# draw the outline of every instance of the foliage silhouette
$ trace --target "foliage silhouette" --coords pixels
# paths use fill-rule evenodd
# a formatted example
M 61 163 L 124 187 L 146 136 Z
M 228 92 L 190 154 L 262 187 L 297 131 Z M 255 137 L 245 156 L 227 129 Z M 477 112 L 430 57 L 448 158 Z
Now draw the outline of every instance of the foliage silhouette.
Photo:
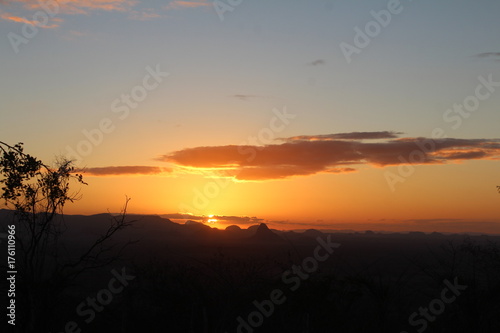
M 76 173 L 72 161 L 62 158 L 57 160 L 54 167 L 48 166 L 38 159 L 24 152 L 23 144 L 10 145 L 0 141 L 0 181 L 2 185 L 0 196 L 8 207 L 15 211 L 13 221 L 16 231 L 17 262 L 16 267 L 19 272 L 17 284 L 19 288 L 16 299 L 19 304 L 17 310 L 17 327 L 23 332 L 47 332 L 54 315 L 54 311 L 64 290 L 75 282 L 79 275 L 87 271 L 104 266 L 118 259 L 122 249 L 132 242 L 127 242 L 119 250 L 114 250 L 110 240 L 115 233 L 129 226 L 132 222 L 126 220 L 127 205 L 130 199 L 127 198 L 121 214 L 117 216 L 110 216 L 111 220 L 108 228 L 89 245 L 79 253 L 69 252 L 63 240 L 63 235 L 67 227 L 64 220 L 63 209 L 67 202 L 73 202 L 80 198 L 79 194 L 70 192 L 70 183 L 86 185 L 81 174 Z

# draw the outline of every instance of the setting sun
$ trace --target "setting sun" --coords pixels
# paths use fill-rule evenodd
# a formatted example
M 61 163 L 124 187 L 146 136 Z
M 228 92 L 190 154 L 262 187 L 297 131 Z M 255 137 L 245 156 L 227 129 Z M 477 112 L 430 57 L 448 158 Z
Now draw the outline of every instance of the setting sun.
M 218 222 L 218 219 L 214 218 L 215 215 L 212 214 L 207 216 L 210 218 L 207 221 L 207 223 L 216 224 L 214 223 Z

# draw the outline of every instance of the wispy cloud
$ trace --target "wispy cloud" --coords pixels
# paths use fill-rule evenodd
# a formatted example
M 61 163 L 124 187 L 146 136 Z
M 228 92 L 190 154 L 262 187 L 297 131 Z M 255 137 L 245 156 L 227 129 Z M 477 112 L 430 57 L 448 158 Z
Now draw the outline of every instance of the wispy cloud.
M 0 16 L 3 20 L 10 21 L 18 23 L 34 24 L 32 22 L 25 18 L 20 17 L 7 13 L 2 13 Z
M 64 20 L 56 15 L 89 15 L 95 12 L 101 11 L 112 12 L 122 12 L 129 15 L 127 17 L 132 20 L 143 21 L 147 21 L 166 17 L 162 14 L 162 10 L 184 9 L 213 6 L 208 0 L 186 1 L 171 1 L 166 5 L 158 9 L 150 8 L 140 8 L 141 2 L 136 0 L 61 0 L 52 2 L 49 5 L 50 10 L 55 13 L 56 17 L 50 17 L 50 25 L 43 26 L 43 28 L 56 28 Z M 0 4 L 10 9 L 14 14 L 5 13 L 0 11 L 0 19 L 13 22 L 26 24 L 34 24 L 24 17 L 31 17 L 36 11 L 43 10 L 46 4 L 42 1 L 30 0 L 0 0 Z
M 148 21 L 156 19 L 162 18 L 165 16 L 158 13 L 158 12 L 151 8 L 149 8 L 139 11 L 134 10 L 129 13 L 129 18 L 133 20 L 142 21 Z
M 309 63 L 307 64 L 313 66 L 325 65 L 326 63 L 327 62 L 323 59 L 318 59 L 313 61 Z
M 172 214 L 164 214 L 160 216 L 169 219 L 190 220 L 203 222 L 207 222 L 208 219 L 216 219 L 218 224 L 228 225 L 232 224 L 247 225 L 253 225 L 265 222 L 265 220 L 257 217 L 239 216 L 230 216 L 216 215 L 208 217 L 206 216 L 189 214 L 176 213 Z
M 194 8 L 211 6 L 213 5 L 209 2 L 205 0 L 200 0 L 202 1 L 172 1 L 167 5 L 163 9 L 169 10 L 173 9 Z
M 86 176 L 108 176 L 131 175 L 156 175 L 168 173 L 172 172 L 172 169 L 163 167 L 151 166 L 108 166 L 104 167 L 96 167 L 86 168 L 76 171 L 82 173 Z
M 337 174 L 342 173 L 356 172 L 357 170 L 358 169 L 350 168 L 330 168 L 332 169 L 327 169 L 322 172 L 327 173 Z
M 62 14 L 69 15 L 88 15 L 95 11 L 120 12 L 133 12 L 132 8 L 137 5 L 140 1 L 130 0 L 67 0 L 55 1 L 47 4 L 43 1 L 27 0 L 5 0 L 0 3 L 17 14 L 11 14 L 3 13 L 0 17 L 3 20 L 26 24 L 34 24 L 24 17 L 32 17 L 36 11 L 43 11 L 47 8 L 51 10 L 50 24 L 44 26 L 36 25 L 45 28 L 54 28 L 59 27 L 59 23 L 64 20 L 57 16 Z M 143 17 L 152 16 L 153 14 L 146 12 L 143 15 L 135 14 Z M 57 15 L 54 17 L 51 15 Z
M 71 30 L 66 33 L 65 32 L 64 38 L 67 40 L 76 40 L 80 38 L 88 37 L 90 35 L 86 32 L 79 31 L 73 30 Z
M 392 166 L 411 163 L 416 164 L 432 164 L 436 165 L 478 159 L 496 159 L 500 157 L 500 139 L 459 139 L 395 138 L 398 133 L 385 131 L 381 132 L 358 132 L 311 136 L 298 136 L 284 139 L 284 143 L 261 146 L 243 145 L 234 145 L 190 148 L 177 151 L 160 157 L 161 161 L 168 162 L 188 169 L 212 169 L 214 174 L 223 177 L 233 177 L 238 180 L 259 180 L 280 179 L 296 176 L 303 176 L 321 173 L 343 173 L 356 171 L 355 166 L 364 165 L 379 167 Z M 417 161 L 412 161 L 416 151 L 420 157 Z
M 476 57 L 481 58 L 492 59 L 498 61 L 500 61 L 500 52 L 484 52 L 486 53 L 482 53 L 476 54 Z
M 500 52 L 485 52 L 487 53 L 482 53 L 475 55 L 478 57 L 483 57 L 481 58 L 490 57 L 500 57 Z
M 60 12 L 66 14 L 88 14 L 94 11 L 127 11 L 129 10 L 138 3 L 138 1 L 128 0 L 64 0 L 58 2 Z M 37 1 L 16 0 L 12 0 L 11 3 L 24 3 L 24 8 L 32 10 L 37 10 L 42 9 L 41 2 Z
M 310 135 L 296 136 L 288 138 L 283 138 L 279 140 L 287 141 L 320 141 L 343 140 L 355 140 L 378 139 L 386 139 L 397 138 L 404 133 L 399 132 L 387 131 L 379 131 L 377 132 L 358 132 L 342 133 L 323 135 Z
M 60 26 L 59 24 L 63 21 L 61 18 L 53 18 L 50 20 L 50 24 L 41 24 L 37 22 L 34 22 L 29 20 L 24 17 L 20 17 L 9 13 L 4 12 L 0 12 L 0 18 L 3 20 L 18 23 L 28 24 L 42 28 L 49 29 L 56 28 Z
M 229 96 L 235 98 L 245 101 L 254 98 L 258 98 L 263 96 L 261 96 L 248 94 L 237 94 Z

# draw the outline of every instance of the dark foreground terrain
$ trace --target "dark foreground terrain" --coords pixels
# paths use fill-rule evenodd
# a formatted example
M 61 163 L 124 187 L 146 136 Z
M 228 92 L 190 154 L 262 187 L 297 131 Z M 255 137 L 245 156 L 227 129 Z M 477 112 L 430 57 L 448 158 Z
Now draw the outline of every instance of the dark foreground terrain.
M 125 249 L 118 260 L 85 272 L 69 285 L 53 278 L 45 281 L 47 293 L 40 292 L 37 305 L 47 321 L 38 332 L 198 332 L 202 333 L 253 332 L 500 332 L 500 237 L 432 234 L 323 233 L 314 229 L 299 233 L 270 230 L 264 225 L 241 229 L 235 226 L 223 231 L 192 222 L 182 225 L 157 216 L 127 216 L 137 221 L 134 225 L 120 232 L 113 240 L 117 250 L 129 240 L 136 241 Z M 103 214 L 91 216 L 65 216 L 65 229 L 58 254 L 59 261 L 74 257 L 102 232 L 109 221 L 109 215 Z M 5 232 L 6 225 L 12 222 L 12 212 L 3 210 L 0 214 L 0 228 Z M 25 299 L 21 268 L 16 283 L 17 300 Z M 23 331 L 23 307 L 21 302 L 16 313 L 16 329 Z M 2 290 L 10 289 L 6 277 L 2 281 Z M 2 259 L 2 275 L 7 271 L 3 254 Z M 6 242 L 1 242 L 2 254 L 6 253 Z M 3 324 L 9 319 L 3 315 Z M 8 331 L 15 332 L 9 324 Z M 49 267 L 51 254 L 47 258 Z

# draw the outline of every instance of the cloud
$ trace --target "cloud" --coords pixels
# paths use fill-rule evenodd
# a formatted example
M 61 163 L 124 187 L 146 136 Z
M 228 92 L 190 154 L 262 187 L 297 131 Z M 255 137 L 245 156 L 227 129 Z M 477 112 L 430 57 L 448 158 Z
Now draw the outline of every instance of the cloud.
M 50 12 L 50 25 L 42 26 L 44 28 L 55 28 L 60 26 L 53 22 L 62 22 L 62 18 L 56 16 L 63 14 L 66 15 L 90 15 L 91 13 L 99 11 L 128 13 L 128 18 L 133 20 L 142 21 L 147 21 L 164 17 L 157 9 L 149 8 L 137 8 L 142 2 L 135 0 L 62 0 L 56 1 L 18 0 L 0 0 L 0 2 L 3 6 L 11 8 L 16 14 L 9 14 L 5 13 L 0 15 L 0 19 L 13 22 L 28 24 L 33 24 L 27 17 L 32 17 L 38 11 L 46 11 L 47 7 Z M 213 5 L 207 0 L 199 0 L 197 1 L 172 1 L 162 8 L 166 10 L 205 7 Z
M 24 23 L 28 24 L 33 25 L 33 23 L 27 19 L 25 18 L 18 17 L 8 13 L 2 13 L 0 16 L 3 20 L 10 21 L 18 23 Z
M 69 34 L 76 37 L 83 37 L 88 35 L 87 33 L 79 31 L 74 30 L 70 30 L 72 31 L 69 31 Z
M 326 63 L 327 62 L 323 59 L 318 59 L 314 61 L 313 61 L 307 64 L 313 66 L 325 65 Z
M 356 172 L 357 170 L 353 168 L 334 168 L 330 169 L 327 169 L 322 172 L 327 173 L 331 173 L 335 174 L 342 173 Z
M 160 167 L 152 166 L 109 166 L 105 167 L 101 167 L 85 168 L 76 171 L 82 173 L 86 176 L 108 176 L 131 175 L 157 175 L 165 173 L 170 173 L 172 170 L 169 168 Z
M 187 214 L 178 213 L 174 213 L 172 214 L 164 214 L 160 215 L 161 217 L 169 219 L 187 219 L 196 221 L 197 220 L 202 220 L 207 218 L 203 216 L 199 216 L 186 213 Z
M 214 216 L 213 218 L 224 221 L 239 222 L 237 223 L 253 224 L 260 223 L 264 222 L 264 219 L 259 218 L 255 217 L 250 217 L 232 216 Z
M 60 26 L 53 22 L 63 22 L 62 18 L 56 16 L 61 14 L 74 15 L 87 15 L 94 11 L 110 11 L 127 12 L 140 2 L 132 0 L 70 0 L 52 1 L 48 2 L 44 1 L 26 0 L 8 0 L 4 1 L 0 1 L 0 3 L 19 13 L 14 15 L 5 13 L 0 16 L 1 19 L 14 22 L 28 24 L 34 24 L 24 17 L 31 17 L 39 11 L 44 12 L 48 10 L 50 15 L 49 24 L 44 26 L 38 24 L 36 25 L 45 28 L 55 28 Z
M 232 95 L 230 96 L 241 100 L 249 100 L 247 99 L 262 97 L 257 95 L 243 94 L 234 94 L 236 95 Z
M 476 57 L 481 58 L 494 59 L 492 60 L 500 61 L 500 52 L 486 52 L 484 53 L 476 54 Z
M 306 135 L 287 138 L 282 138 L 279 140 L 290 141 L 327 141 L 336 139 L 339 140 L 353 140 L 376 139 L 385 139 L 396 138 L 403 133 L 399 132 L 387 131 L 381 131 L 377 132 L 359 132 L 341 133 L 325 135 L 306 136 Z
M 238 216 L 228 216 L 216 215 L 209 217 L 202 215 L 197 215 L 186 213 L 185 214 L 179 213 L 175 213 L 173 214 L 164 214 L 160 216 L 162 217 L 171 219 L 188 220 L 207 222 L 208 219 L 216 219 L 218 224 L 226 224 L 253 225 L 261 223 L 266 221 L 264 219 L 256 217 Z
M 164 7 L 164 9 L 169 10 L 173 9 L 194 8 L 210 6 L 213 5 L 209 2 L 204 0 L 200 1 L 171 1 L 168 5 Z
M 177 151 L 161 156 L 159 160 L 171 163 L 192 172 L 199 170 L 212 170 L 214 176 L 225 177 L 232 177 L 237 180 L 255 181 L 259 180 L 282 179 L 294 176 L 305 176 L 320 173 L 333 173 L 338 174 L 356 171 L 355 166 L 366 165 L 377 167 L 395 166 L 403 164 L 436 165 L 478 159 L 498 159 L 500 155 L 500 139 L 459 139 L 449 138 L 439 139 L 417 138 L 394 138 L 399 133 L 385 131 L 383 132 L 358 132 L 311 136 L 298 136 L 284 139 L 284 143 L 261 146 L 243 145 L 233 145 L 189 148 Z M 369 139 L 377 139 L 377 141 L 365 141 Z
M 119 11 L 123 12 L 129 10 L 138 3 L 138 1 L 128 0 L 63 0 L 58 2 L 60 13 L 69 14 L 88 14 L 93 11 Z M 43 9 L 41 5 L 44 2 L 34 1 L 23 1 L 15 0 L 10 2 L 24 3 L 24 8 L 32 10 L 38 10 Z
M 487 53 L 482 53 L 475 55 L 478 57 L 484 58 L 493 57 L 500 57 L 500 52 L 485 52 Z
M 54 1 L 58 4 L 54 7 L 52 1 L 45 4 L 53 11 L 58 11 L 57 6 L 59 7 L 59 11 L 63 13 L 76 14 L 85 14 L 93 10 L 118 11 L 126 11 L 138 3 L 138 1 L 128 0 L 63 0 L 59 1 Z M 41 1 L 21 0 L 8 0 L 3 2 L 5 5 L 14 5 L 19 4 L 24 8 L 30 10 L 44 10 L 44 6 L 45 2 Z
M 86 37 L 90 36 L 90 34 L 86 32 L 79 31 L 73 30 L 71 30 L 64 34 L 64 38 L 67 40 L 77 40 L 77 39 Z
M 214 215 L 211 219 L 216 219 L 219 224 L 226 224 L 253 225 L 262 223 L 266 220 L 259 218 L 255 217 L 239 216 L 224 216 Z
M 130 12 L 129 17 L 130 19 L 140 21 L 148 21 L 164 17 L 164 16 L 157 13 L 154 9 L 150 8 L 149 9 L 145 9 L 141 11 L 138 11 L 134 10 Z
M 60 26 L 61 25 L 57 24 L 63 21 L 62 19 L 58 18 L 54 18 L 50 19 L 50 21 L 45 24 L 42 24 L 38 22 L 29 20 L 24 17 L 15 16 L 15 15 L 4 12 L 0 13 L 0 18 L 3 20 L 18 23 L 28 24 L 42 28 L 49 29 L 56 28 Z

